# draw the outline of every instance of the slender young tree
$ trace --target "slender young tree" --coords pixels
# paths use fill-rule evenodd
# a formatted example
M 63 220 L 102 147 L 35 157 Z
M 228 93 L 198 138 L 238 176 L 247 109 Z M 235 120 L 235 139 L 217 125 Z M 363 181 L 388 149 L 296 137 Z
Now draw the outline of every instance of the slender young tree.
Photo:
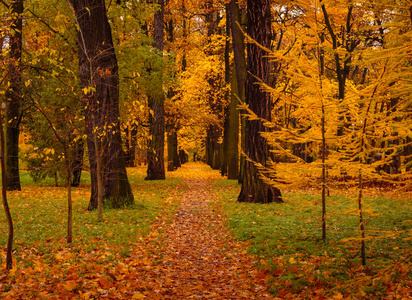
M 108 20 L 104 0 L 67 0 L 74 10 L 76 21 L 78 25 L 79 64 L 81 84 L 84 93 L 86 130 L 91 174 L 92 191 L 89 210 L 95 210 L 98 205 L 97 165 L 94 132 L 96 125 L 100 130 L 105 129 L 105 146 L 103 154 L 104 174 L 104 201 L 110 201 L 110 205 L 117 208 L 134 203 L 134 199 L 129 181 L 128 181 L 125 164 L 125 156 L 122 148 L 119 117 L 119 80 L 117 59 L 115 54 L 110 26 Z M 91 119 L 93 115 L 95 122 Z
M 21 112 L 20 110 L 22 94 L 21 88 L 22 80 L 22 69 L 21 65 L 22 47 L 22 36 L 23 24 L 22 20 L 23 6 L 23 0 L 13 0 L 10 5 L 9 8 L 11 19 L 9 42 L 10 46 L 9 67 L 9 87 L 6 92 L 6 97 L 8 104 L 6 108 L 5 121 L 6 166 L 7 180 L 7 190 L 21 190 L 19 171 L 19 141 L 21 117 Z
M 1 110 L 0 112 L 0 165 L 2 173 L 1 177 L 2 187 L 2 201 L 8 225 L 8 239 L 6 253 L 6 269 L 11 271 L 12 267 L 12 255 L 13 237 L 14 233 L 13 222 L 8 203 L 7 196 L 6 183 L 7 181 L 5 169 L 5 158 L 4 160 L 5 150 L 4 136 L 3 127 L 3 118 Z M 4 109 L 5 103 L 2 104 L 2 109 Z
M 270 50 L 272 37 L 271 22 L 271 11 L 270 0 L 247 0 L 248 25 L 247 32 L 252 41 L 248 43 L 247 50 L 246 100 L 246 103 L 251 111 L 259 118 L 270 121 L 271 117 L 272 104 L 270 95 L 261 88 L 259 79 L 265 83 L 270 85 L 270 63 L 266 52 L 262 46 Z M 268 203 L 273 202 L 283 202 L 281 196 L 280 190 L 267 184 L 264 179 L 265 175 L 265 169 L 269 160 L 269 152 L 267 141 L 262 137 L 261 133 L 268 131 L 261 120 L 254 118 L 246 120 L 245 136 L 246 140 L 245 147 L 245 154 L 247 158 L 245 169 L 245 173 L 240 194 L 238 198 L 238 202 Z
M 165 96 L 163 90 L 162 83 L 163 83 L 161 71 L 160 72 L 160 79 L 156 88 L 155 86 L 156 91 L 151 92 L 148 96 L 148 104 L 150 112 L 149 115 L 149 139 L 147 175 L 146 180 L 161 180 L 165 179 L 164 152 L 164 145 L 165 141 L 164 137 L 165 129 L 165 119 L 164 104 Z M 158 0 L 159 8 L 154 17 L 154 46 L 162 57 L 164 42 L 164 0 Z

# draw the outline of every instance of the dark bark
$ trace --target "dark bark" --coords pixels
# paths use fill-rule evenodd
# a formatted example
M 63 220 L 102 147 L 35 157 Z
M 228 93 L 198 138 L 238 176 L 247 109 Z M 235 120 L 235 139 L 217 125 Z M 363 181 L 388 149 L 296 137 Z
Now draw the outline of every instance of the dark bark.
M 79 28 L 78 38 L 79 50 L 79 64 L 81 85 L 83 89 L 88 89 L 83 98 L 86 105 L 85 114 L 86 128 L 90 167 L 92 190 L 89 210 L 97 209 L 97 177 L 95 143 L 92 118 L 93 115 L 98 130 L 102 133 L 105 128 L 105 139 L 103 160 L 104 168 L 104 201 L 109 202 L 110 206 L 120 208 L 134 203 L 134 197 L 127 176 L 125 164 L 125 156 L 122 149 L 119 118 L 119 83 L 118 66 L 113 44 L 110 26 L 107 17 L 104 0 L 68 0 L 74 10 Z
M 229 119 L 229 111 L 230 95 L 231 95 L 228 89 L 225 96 L 226 100 L 223 111 L 223 142 L 221 148 L 221 174 L 226 175 L 228 171 L 228 146 L 229 124 L 230 126 Z M 230 24 L 229 7 L 230 6 L 226 5 L 226 37 L 224 58 L 225 62 L 225 82 L 228 87 L 231 83 L 231 68 L 229 56 L 230 56 L 230 42 L 229 38 L 230 34 Z
M 239 101 L 244 102 L 245 98 L 246 62 L 244 36 L 241 29 L 242 21 L 242 14 L 236 1 L 237 0 L 231 0 L 229 4 L 229 12 L 230 16 L 231 32 L 233 44 L 234 64 L 234 68 L 232 76 L 232 91 L 230 109 L 230 126 L 228 152 L 228 179 L 239 179 L 240 182 L 243 182 L 245 158 L 243 154 L 241 157 L 241 161 L 239 166 L 239 152 L 238 148 L 239 140 L 239 112 L 237 108 Z M 242 134 L 242 149 L 244 149 L 244 134 Z M 243 121 L 241 125 L 245 125 Z
M 181 149 L 180 151 L 179 149 L 179 159 L 181 164 L 184 164 L 188 162 L 188 155 L 185 151 Z
M 160 80 L 158 88 L 157 86 L 158 91 L 148 96 L 148 105 L 151 112 L 149 115 L 149 123 L 150 127 L 149 132 L 148 163 L 146 180 L 165 180 L 164 151 L 164 145 L 165 123 L 164 100 L 164 96 L 162 88 L 162 80 Z M 160 8 L 155 14 L 154 19 L 154 47 L 159 51 L 159 55 L 162 55 L 164 42 L 164 0 L 157 0 Z
M 171 172 L 176 170 L 180 166 L 180 162 L 178 158 L 177 151 L 177 135 L 174 129 L 172 128 L 168 130 L 167 137 L 167 166 L 167 171 Z M 177 164 L 176 162 L 176 158 L 178 162 Z M 176 156 L 175 154 L 176 151 Z
M 236 78 L 236 68 L 233 68 L 232 79 L 231 98 L 229 110 L 229 129 L 227 139 L 228 144 L 227 161 L 227 175 L 228 179 L 239 179 L 239 151 L 238 147 L 239 141 L 239 112 L 237 108 L 239 103 L 237 95 L 238 95 L 238 86 Z
M 182 166 L 181 165 L 181 164 L 178 153 L 178 140 L 177 133 L 175 129 L 170 129 L 167 136 L 168 148 L 168 171 L 173 171 Z
M 9 76 L 8 80 L 10 85 L 6 92 L 6 97 L 8 104 L 6 108 L 5 121 L 5 135 L 6 151 L 5 155 L 6 163 L 7 185 L 7 190 L 21 190 L 19 171 L 19 129 L 21 116 L 20 107 L 22 95 L 21 87 L 22 81 L 21 55 L 22 53 L 22 24 L 23 0 L 16 0 L 11 2 L 10 9 L 10 13 L 12 17 L 10 28 L 10 45 Z
M 349 75 L 350 69 L 350 65 L 352 61 L 352 53 L 360 42 L 360 40 L 352 34 L 351 25 L 353 6 L 349 6 L 346 21 L 346 28 L 343 30 L 347 31 L 340 35 L 343 37 L 341 42 L 338 41 L 338 35 L 334 31 L 331 23 L 329 17 L 329 15 L 324 4 L 323 3 L 321 7 L 324 16 L 326 27 L 332 40 L 332 44 L 334 51 L 340 47 L 344 47 L 348 53 L 342 59 L 337 51 L 335 51 L 334 58 L 335 62 L 335 66 L 336 78 L 338 82 L 339 91 L 338 92 L 338 98 L 341 102 L 345 99 L 346 81 Z M 338 127 L 337 136 L 344 136 L 344 129 L 346 125 L 351 123 L 350 116 L 346 115 L 345 117 L 345 111 L 342 111 L 339 119 L 341 123 Z M 347 121 L 345 125 L 345 120 Z
M 5 143 L 4 138 L 5 140 L 3 129 L 3 118 L 0 111 L 0 164 L 1 168 L 2 196 L 2 201 L 8 225 L 8 239 L 6 251 L 6 269 L 11 270 L 13 265 L 12 260 L 12 251 L 14 230 L 13 226 L 13 222 L 8 203 L 7 196 L 7 188 L 6 190 L 7 182 L 7 178 L 5 170 Z
M 243 33 L 241 29 L 242 25 L 242 13 L 236 0 L 231 0 L 229 4 L 229 8 L 231 28 L 233 44 L 233 55 L 235 70 L 237 85 L 237 92 L 234 96 L 237 101 L 245 101 L 246 70 L 245 44 Z M 239 170 L 238 173 L 239 179 L 239 183 L 242 183 L 245 173 L 245 162 L 246 164 L 245 156 L 242 154 L 240 158 Z M 246 124 L 244 119 L 242 119 L 241 126 L 241 133 L 242 131 L 241 140 L 241 146 L 243 152 L 245 148 L 245 135 L 244 133 Z M 236 171 L 232 169 L 230 178 L 234 178 Z M 232 155 L 238 155 L 234 151 Z M 233 161 L 235 158 L 227 158 Z M 232 122 L 239 122 L 233 119 Z M 234 165 L 232 161 L 232 168 Z
M 240 194 L 237 201 L 242 202 L 266 203 L 275 202 L 283 202 L 281 196 L 280 190 L 265 183 L 262 178 L 265 172 L 262 168 L 258 168 L 255 164 L 260 164 L 265 168 L 269 158 L 269 154 L 267 142 L 260 134 L 268 130 L 260 121 L 247 119 L 245 131 L 246 138 L 245 149 L 245 153 L 248 158 L 245 165 L 245 174 Z M 247 66 L 248 72 L 246 76 L 246 103 L 253 112 L 259 117 L 270 121 L 272 105 L 270 95 L 261 89 L 257 77 L 266 83 L 270 83 L 270 62 L 265 51 L 253 43 L 249 43 L 247 49 L 248 53 L 247 58 Z M 270 48 L 272 35 L 271 28 L 271 21 L 270 0 L 248 0 L 248 27 L 247 31 L 249 36 L 264 47 Z
M 178 114 L 172 114 L 167 116 L 168 120 L 168 125 L 166 126 L 168 129 L 167 141 L 168 153 L 167 158 L 168 156 L 167 171 L 173 171 L 182 166 L 178 155 L 178 140 L 177 133 L 179 126 L 179 118 Z M 170 19 L 167 23 L 167 39 L 170 44 L 174 43 L 174 20 Z M 177 94 L 173 87 L 170 87 L 168 93 L 168 99 L 173 99 Z M 183 56 L 182 67 L 182 72 L 184 72 L 186 67 L 185 63 L 185 59 Z M 183 3 L 182 13 L 184 8 L 184 1 Z M 185 21 L 184 23 L 184 33 L 185 31 Z M 186 38 L 185 32 L 183 38 Z
M 208 102 L 211 108 L 211 112 L 217 117 L 217 120 L 208 126 L 207 133 L 206 147 L 207 155 L 207 162 L 212 168 L 217 170 L 220 169 L 221 161 L 221 147 L 218 139 L 222 136 L 221 124 L 222 118 L 222 106 L 221 99 L 217 98 L 216 93 L 220 88 L 221 79 L 215 74 L 207 74 L 207 79 L 208 87 L 207 96 Z M 213 1 L 208 0 L 205 5 L 205 15 L 207 31 L 207 36 L 210 41 L 212 35 L 216 33 L 219 21 L 219 16 L 213 6 Z M 212 47 L 206 47 L 205 53 L 210 56 L 217 55 Z

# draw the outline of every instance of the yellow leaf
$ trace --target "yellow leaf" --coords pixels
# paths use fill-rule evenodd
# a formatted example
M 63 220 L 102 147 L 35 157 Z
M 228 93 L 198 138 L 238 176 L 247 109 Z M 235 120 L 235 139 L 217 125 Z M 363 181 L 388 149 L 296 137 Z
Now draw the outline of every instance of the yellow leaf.
M 132 296 L 132 299 L 143 299 L 146 297 L 144 295 L 138 292 L 136 293 Z
M 292 256 L 289 260 L 289 263 L 294 264 L 296 262 L 294 258 Z
M 337 292 L 333 297 L 333 299 L 343 299 L 343 295 L 339 292 Z

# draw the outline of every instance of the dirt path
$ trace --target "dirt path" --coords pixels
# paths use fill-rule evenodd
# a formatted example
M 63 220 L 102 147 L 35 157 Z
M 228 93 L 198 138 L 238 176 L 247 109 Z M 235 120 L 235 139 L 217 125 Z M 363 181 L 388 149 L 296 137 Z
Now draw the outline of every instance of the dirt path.
M 246 255 L 245 249 L 239 244 L 235 242 L 224 224 L 224 220 L 217 205 L 212 205 L 216 198 L 211 189 L 214 173 L 205 171 L 206 167 L 196 164 L 187 164 L 179 173 L 185 176 L 183 184 L 185 189 L 180 206 L 172 222 L 167 226 L 164 234 L 166 241 L 159 254 L 153 254 L 157 259 L 157 264 L 150 267 L 145 281 L 156 280 L 156 288 L 152 288 L 144 294 L 147 298 L 154 299 L 271 299 L 270 295 L 266 291 L 264 277 L 253 266 L 253 259 Z M 158 228 L 163 226 L 158 224 L 151 236 L 156 237 Z

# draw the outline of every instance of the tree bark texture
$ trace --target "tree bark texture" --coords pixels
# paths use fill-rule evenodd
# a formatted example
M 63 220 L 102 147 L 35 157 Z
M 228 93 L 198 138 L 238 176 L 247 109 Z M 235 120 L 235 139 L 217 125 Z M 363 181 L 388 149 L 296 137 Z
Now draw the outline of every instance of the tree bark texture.
M 5 121 L 6 164 L 7 184 L 7 190 L 21 190 L 19 171 L 19 129 L 21 117 L 20 106 L 22 95 L 21 87 L 22 79 L 21 57 L 22 51 L 22 24 L 23 0 L 16 0 L 11 2 L 10 9 L 11 18 L 10 33 L 10 43 L 9 74 L 8 81 L 10 85 L 6 92 L 6 98 L 8 103 L 6 108 Z
M 242 13 L 236 0 L 230 0 L 229 6 L 230 20 L 233 44 L 233 56 L 235 69 L 234 74 L 236 75 L 237 87 L 237 93 L 233 95 L 236 99 L 235 100 L 245 102 L 246 71 L 245 38 L 241 29 L 242 25 Z M 239 171 L 232 170 L 234 166 L 233 162 L 234 158 L 229 158 L 231 161 L 232 171 L 228 170 L 228 177 L 235 179 L 236 173 L 238 174 L 239 183 L 243 183 L 243 179 L 245 172 L 245 156 L 242 154 L 240 158 Z M 241 148 L 244 152 L 245 141 L 245 137 L 244 133 L 245 129 L 245 120 L 242 118 L 241 127 Z M 231 122 L 236 122 L 236 121 L 231 118 Z M 234 110 L 232 106 L 231 111 Z M 231 130 L 235 130 L 232 127 Z M 232 136 L 235 133 L 231 133 Z
M 230 126 L 228 152 L 228 179 L 241 179 L 241 183 L 243 179 L 242 171 L 245 169 L 239 167 L 244 166 L 245 160 L 243 154 L 241 157 L 241 162 L 239 166 L 239 152 L 238 148 L 239 144 L 239 112 L 237 108 L 239 101 L 244 102 L 245 98 L 246 63 L 245 50 L 244 36 L 241 30 L 242 22 L 242 15 L 236 0 L 231 0 L 229 4 L 229 9 L 231 29 L 233 45 L 234 65 L 232 76 L 232 90 L 230 108 Z
M 13 266 L 12 257 L 12 252 L 14 231 L 13 222 L 7 198 L 7 192 L 6 185 L 7 179 L 5 169 L 5 145 L 4 140 L 5 138 L 3 128 L 3 117 L 0 111 L 0 163 L 1 171 L 2 193 L 2 201 L 8 225 L 8 239 L 6 251 L 6 269 L 11 270 Z
M 250 120 L 246 119 L 245 135 L 246 139 L 245 148 L 245 153 L 247 157 L 245 168 L 245 174 L 240 194 L 237 201 L 242 202 L 266 203 L 275 202 L 282 202 L 280 190 L 265 183 L 262 179 L 265 171 L 255 165 L 259 164 L 265 167 L 269 158 L 269 154 L 267 142 L 260 134 L 268 130 L 261 121 Z M 246 103 L 253 112 L 259 117 L 270 121 L 272 106 L 270 95 L 261 89 L 257 77 L 266 83 L 270 82 L 270 62 L 265 51 L 253 43 L 249 43 L 247 47 L 247 66 L 248 72 L 246 76 Z M 258 43 L 265 47 L 270 49 L 272 33 L 271 30 L 271 21 L 270 0 L 248 0 L 248 35 Z
M 239 122 L 239 112 L 237 108 L 239 103 L 237 95 L 238 95 L 238 86 L 236 78 L 236 68 L 233 68 L 231 90 L 231 99 L 229 109 L 229 121 L 227 141 L 227 175 L 228 179 L 239 179 Z
M 158 88 L 157 86 L 158 91 L 148 96 L 148 105 L 150 110 L 149 119 L 149 136 L 150 138 L 148 142 L 148 158 L 147 175 L 146 180 L 165 180 L 164 149 L 165 140 L 164 136 L 165 132 L 165 123 L 164 100 L 165 98 L 163 93 L 162 80 L 160 80 Z M 162 55 L 164 42 L 164 0 L 157 0 L 160 8 L 155 14 L 154 19 L 154 47 L 159 51 L 159 55 Z
M 118 66 L 113 44 L 110 25 L 108 21 L 104 0 L 68 0 L 74 10 L 79 29 L 78 35 L 79 53 L 79 64 L 81 84 L 84 91 L 83 99 L 86 105 L 85 114 L 86 128 L 90 167 L 92 190 L 89 210 L 97 209 L 97 178 L 94 130 L 97 129 L 105 138 L 103 161 L 104 167 L 104 202 L 108 201 L 112 207 L 118 208 L 135 203 L 127 176 L 125 164 L 125 155 L 122 149 L 119 116 L 119 83 Z M 92 117 L 95 119 L 96 128 L 94 127 Z
M 221 146 L 221 165 L 220 167 L 222 176 L 227 175 L 228 165 L 228 147 L 229 121 L 229 109 L 230 97 L 231 95 L 228 89 L 225 96 L 226 103 L 223 110 L 223 142 Z M 230 52 L 230 40 L 226 37 L 225 46 L 224 58 L 225 64 L 225 82 L 228 87 L 231 83 L 231 75 Z M 225 5 L 226 13 L 226 34 L 229 38 L 231 32 L 230 27 L 229 5 Z
M 182 166 L 181 165 L 181 164 L 178 153 L 178 140 L 177 133 L 175 129 L 171 129 L 168 133 L 168 171 L 173 171 Z

